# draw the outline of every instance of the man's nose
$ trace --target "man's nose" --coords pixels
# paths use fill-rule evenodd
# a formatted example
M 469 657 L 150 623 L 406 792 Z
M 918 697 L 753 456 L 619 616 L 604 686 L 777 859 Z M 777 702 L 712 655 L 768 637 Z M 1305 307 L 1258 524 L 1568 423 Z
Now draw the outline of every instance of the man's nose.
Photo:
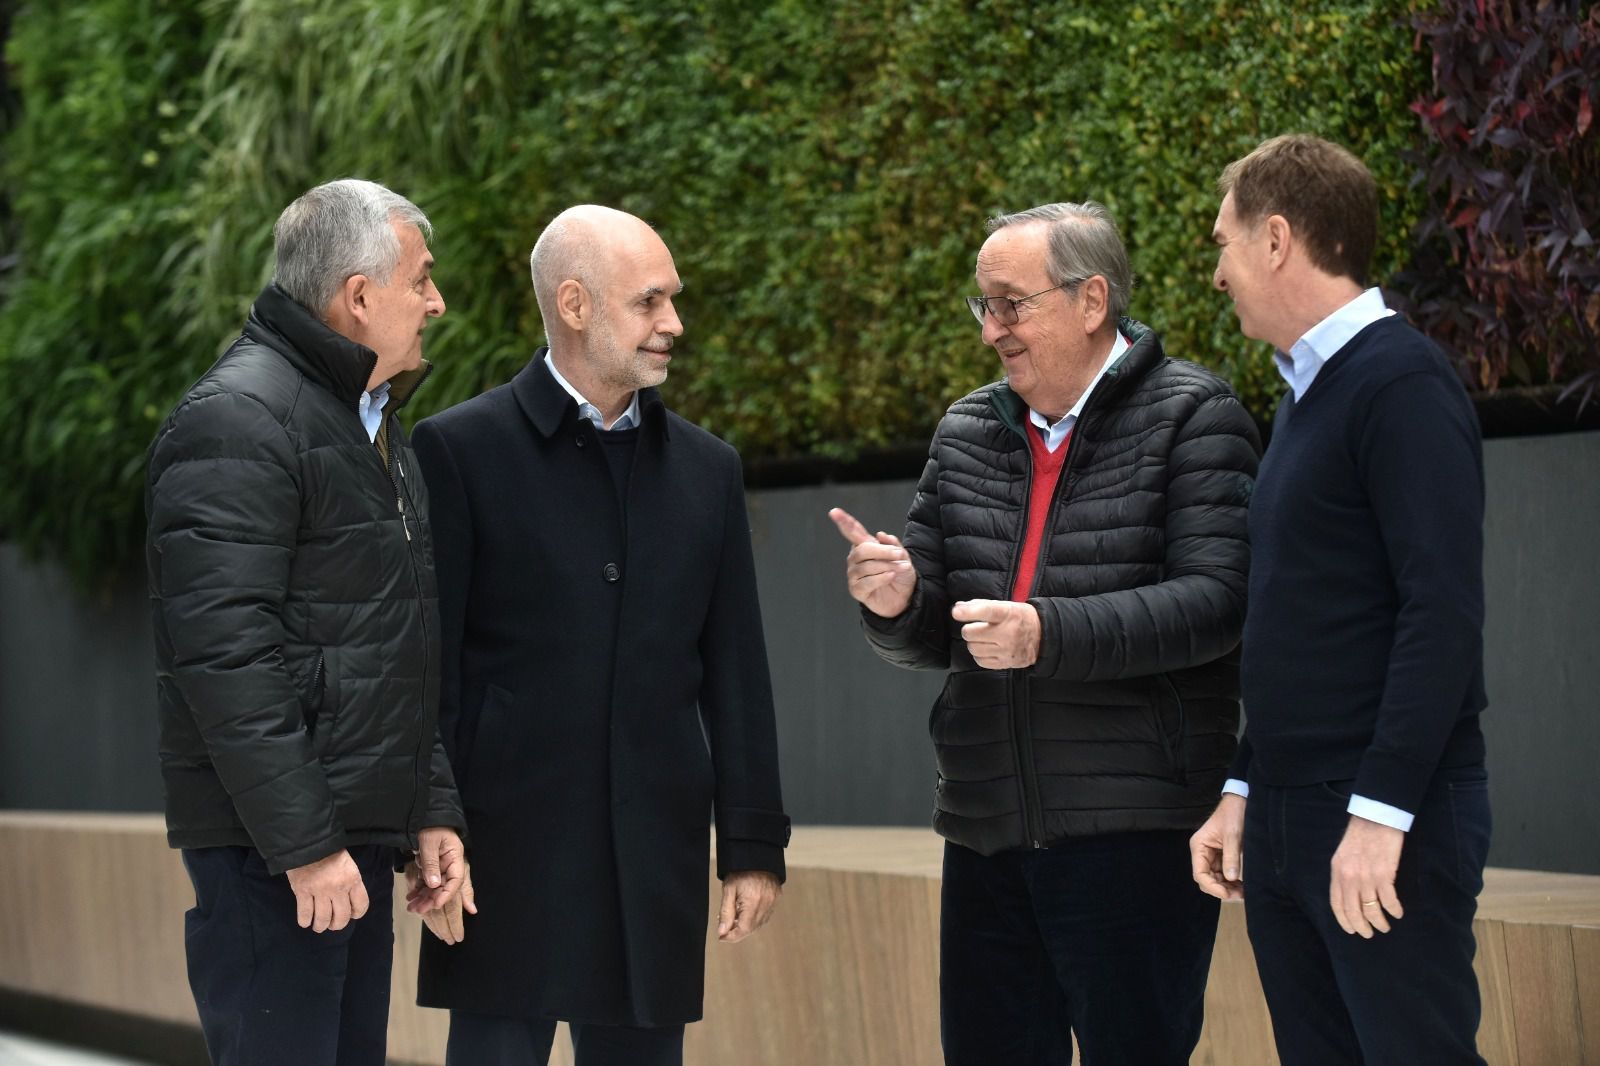
M 1000 322 L 996 315 L 992 312 L 986 312 L 982 321 L 982 338 L 984 343 L 992 347 L 996 345 L 998 341 L 1009 333 L 1009 328 Z
M 1221 273 L 1220 264 L 1214 271 L 1212 281 L 1213 287 L 1220 291 L 1227 291 L 1226 283 Z
M 430 294 L 427 305 L 427 313 L 429 317 L 440 317 L 446 312 L 446 305 L 441 292 L 430 280 L 429 284 Z
M 657 324 L 657 332 L 668 334 L 675 337 L 683 334 L 683 326 L 674 306 L 669 302 L 666 307 L 666 314 L 664 319 Z

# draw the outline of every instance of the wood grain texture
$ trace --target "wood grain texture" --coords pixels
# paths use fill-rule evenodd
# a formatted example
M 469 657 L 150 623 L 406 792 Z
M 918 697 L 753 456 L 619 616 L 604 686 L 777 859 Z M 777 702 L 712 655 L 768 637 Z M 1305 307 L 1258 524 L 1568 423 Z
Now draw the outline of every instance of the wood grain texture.
M 716 943 L 708 930 L 706 1019 L 687 1030 L 686 1059 L 702 1066 L 920 1066 L 939 1062 L 937 1005 L 939 878 L 943 842 L 922 829 L 799 827 L 789 851 L 790 878 L 773 924 L 739 946 Z M 26 904 L 0 909 L 0 987 L 194 1025 L 183 956 L 183 915 L 193 895 L 177 853 L 167 849 L 160 816 L 0 812 L 0 894 Z M 1600 1065 L 1600 878 L 1491 869 L 1480 905 L 1476 964 L 1485 1007 L 1479 1047 L 1491 1066 Z M 1238 903 L 1223 906 L 1206 1001 L 1207 1021 L 1192 1062 L 1200 1066 L 1275 1066 L 1270 1025 Z M 389 1051 L 394 1062 L 441 1064 L 447 1016 L 414 1006 L 420 923 L 404 914 L 399 881 Z M 572 1066 L 565 1031 L 557 1039 L 551 1066 Z M 717 900 L 717 884 L 708 877 L 708 915 Z
M 1516 1063 L 1516 1029 L 1511 977 L 1506 955 L 1503 923 L 1499 920 L 1478 918 L 1475 922 L 1477 948 L 1474 959 L 1474 968 L 1478 978 L 1482 1013 L 1477 1039 L 1479 1052 L 1490 1066 L 1509 1066 Z
M 1584 1063 L 1600 1064 L 1600 926 L 1582 925 L 1571 928 L 1574 964 L 1576 972 L 1581 1041 L 1584 1053 Z
M 1579 1029 L 1578 988 L 1572 945 L 1571 926 L 1504 922 L 1503 927 L 1508 971 L 1511 979 L 1511 998 L 1516 1030 L 1516 1061 L 1520 1064 L 1561 1064 L 1565 1066 L 1582 1066 L 1585 1062 Z

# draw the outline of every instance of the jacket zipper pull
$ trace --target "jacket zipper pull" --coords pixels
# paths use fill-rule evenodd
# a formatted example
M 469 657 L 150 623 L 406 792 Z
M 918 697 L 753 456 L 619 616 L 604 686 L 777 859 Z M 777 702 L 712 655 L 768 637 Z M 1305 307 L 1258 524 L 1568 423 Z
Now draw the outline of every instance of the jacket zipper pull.
M 409 530 L 409 524 L 406 516 L 403 496 L 397 494 L 397 502 L 398 510 L 407 541 L 413 540 Z

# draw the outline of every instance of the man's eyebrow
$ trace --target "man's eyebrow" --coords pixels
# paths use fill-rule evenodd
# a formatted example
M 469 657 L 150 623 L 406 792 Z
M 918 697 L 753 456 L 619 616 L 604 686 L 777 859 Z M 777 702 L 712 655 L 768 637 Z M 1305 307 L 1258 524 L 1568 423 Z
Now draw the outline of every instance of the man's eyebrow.
M 640 300 L 647 300 L 654 297 L 666 294 L 667 290 L 662 286 L 656 285 L 652 285 L 647 287 L 639 292 L 637 298 Z M 680 282 L 672 294 L 677 295 L 683 291 L 684 285 Z
M 432 256 L 428 256 L 422 261 L 418 278 L 426 277 L 430 273 L 435 261 Z

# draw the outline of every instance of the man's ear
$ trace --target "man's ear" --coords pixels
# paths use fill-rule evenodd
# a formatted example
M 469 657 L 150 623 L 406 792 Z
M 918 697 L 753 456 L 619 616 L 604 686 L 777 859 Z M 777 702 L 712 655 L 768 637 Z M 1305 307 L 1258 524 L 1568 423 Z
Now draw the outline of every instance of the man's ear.
M 1295 236 L 1288 220 L 1283 215 L 1273 214 L 1265 220 L 1269 268 L 1276 269 L 1282 267 L 1287 261 L 1294 244 Z
M 1104 276 L 1094 275 L 1082 282 L 1079 292 L 1079 297 L 1084 318 L 1084 328 L 1086 333 L 1095 333 L 1106 320 L 1109 304 L 1109 284 Z
M 581 332 L 591 324 L 594 314 L 594 307 L 592 299 L 583 284 L 575 279 L 567 279 L 559 285 L 556 295 L 556 307 L 561 320 L 570 329 Z
M 336 292 L 326 318 L 328 322 L 344 321 L 368 325 L 370 316 L 371 281 L 366 275 L 356 274 L 347 278 Z

